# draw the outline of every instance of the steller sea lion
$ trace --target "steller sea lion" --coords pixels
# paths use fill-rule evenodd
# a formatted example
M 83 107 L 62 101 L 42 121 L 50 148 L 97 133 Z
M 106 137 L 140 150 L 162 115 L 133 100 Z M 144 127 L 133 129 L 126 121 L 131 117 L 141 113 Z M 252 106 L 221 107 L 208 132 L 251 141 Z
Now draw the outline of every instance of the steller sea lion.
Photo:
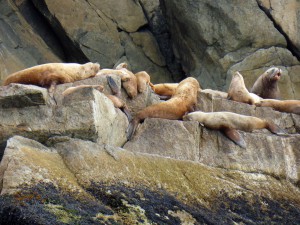
M 262 74 L 258 77 L 250 91 L 251 92 L 265 99 L 279 99 L 280 97 L 280 92 L 278 86 L 278 81 L 280 78 L 282 73 L 281 69 L 280 69 L 276 67 L 271 67 L 271 68 L 267 70 Z
M 153 118 L 161 118 L 174 120 L 181 119 L 184 114 L 188 112 L 193 111 L 195 106 L 197 102 L 197 93 L 200 88 L 199 82 L 194 78 L 190 77 L 185 79 L 179 83 L 177 88 L 171 99 L 167 100 L 167 101 L 151 105 L 139 111 L 133 119 L 129 125 L 127 132 L 127 138 L 130 140 L 132 137 L 140 121 L 141 121 L 148 117 Z
M 300 114 L 300 100 L 284 100 L 268 99 L 264 99 L 255 105 L 257 106 L 266 107 L 270 107 L 277 111 L 289 113 Z
M 159 83 L 161 84 L 157 84 L 153 85 L 153 88 L 152 88 L 155 93 L 160 96 L 160 99 L 167 100 L 165 99 L 170 99 L 172 95 L 174 95 L 175 92 L 177 87 L 178 87 L 178 83 Z
M 100 68 L 100 65 L 97 63 L 92 63 L 90 62 L 85 64 L 69 63 L 51 63 L 39 65 L 19 71 L 9 75 L 3 82 L 3 85 L 7 85 L 11 83 L 30 84 L 45 87 L 50 87 L 48 92 L 52 93 L 56 85 L 59 84 L 67 83 L 85 79 L 96 75 Z
M 243 138 L 237 130 L 243 130 L 241 131 L 251 132 L 255 129 L 262 129 L 266 128 L 271 132 L 275 134 L 285 134 L 277 125 L 270 121 L 268 121 L 255 117 L 242 115 L 230 112 L 210 112 L 206 113 L 206 112 L 197 111 L 188 114 L 183 117 L 183 120 L 188 121 L 197 121 L 204 125 L 204 126 L 208 128 L 222 131 L 225 135 L 235 143 L 241 147 L 246 149 L 246 144 Z
M 141 71 L 135 74 L 135 75 L 137 79 L 137 88 L 139 93 L 141 93 L 145 91 L 147 87 L 148 84 L 153 90 L 153 85 L 150 80 L 150 75 L 145 71 Z
M 238 71 L 233 74 L 232 78 L 228 91 L 228 95 L 227 99 L 248 104 L 253 105 L 261 100 L 262 99 L 258 96 L 252 93 L 249 93 L 249 92 L 246 87 L 244 81 L 243 77 Z
M 120 76 L 122 84 L 123 87 L 130 98 L 135 98 L 137 95 L 137 79 L 135 75 L 130 71 L 127 68 L 127 64 L 125 63 L 121 63 L 115 68 L 117 69 L 101 69 L 97 74 L 97 76 L 101 76 L 114 75 Z

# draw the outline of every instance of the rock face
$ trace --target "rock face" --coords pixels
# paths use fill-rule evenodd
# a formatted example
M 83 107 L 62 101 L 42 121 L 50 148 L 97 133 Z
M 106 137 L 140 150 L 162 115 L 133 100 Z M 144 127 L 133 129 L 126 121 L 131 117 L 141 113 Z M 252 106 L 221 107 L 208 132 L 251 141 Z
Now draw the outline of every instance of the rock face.
M 192 76 L 197 78 L 203 88 L 211 88 L 226 91 L 230 81 L 232 73 L 238 69 L 245 78 L 247 88 L 251 87 L 258 76 L 272 65 L 283 69 L 284 75 L 280 81 L 280 87 L 283 99 L 300 99 L 300 68 L 299 60 L 300 56 L 298 30 L 299 24 L 298 13 L 300 5 L 297 0 L 280 0 L 276 1 L 252 0 L 235 3 L 231 1 L 189 0 L 153 0 L 149 1 L 143 0 L 110 1 L 106 0 L 98 1 L 93 0 L 81 1 L 19 0 L 2 0 L 1 5 L 0 18 L 1 22 L 0 55 L 2 62 L 0 66 L 0 81 L 11 73 L 31 66 L 48 62 L 77 62 L 81 63 L 89 61 L 99 62 L 103 68 L 110 68 L 121 62 L 128 62 L 134 73 L 145 69 L 151 76 L 153 83 L 170 82 L 178 82 L 186 76 Z
M 247 144 L 247 149 L 242 149 L 218 131 L 209 130 L 196 122 L 148 118 L 140 125 L 131 141 L 126 141 L 127 118 L 121 110 L 115 108 L 107 95 L 111 94 L 106 77 L 96 77 L 56 86 L 54 98 L 50 97 L 46 89 L 28 85 L 13 84 L 1 88 L 0 93 L 0 159 L 0 224 L 7 224 L 137 224 L 208 224 L 265 223 L 298 224 L 300 211 L 300 192 L 299 188 L 300 172 L 299 162 L 300 120 L 299 115 L 276 112 L 269 108 L 261 108 L 216 97 L 206 92 L 199 92 L 197 110 L 208 111 L 228 111 L 270 119 L 286 131 L 287 135 L 277 136 L 266 130 L 260 130 L 252 133 L 240 132 Z M 149 87 L 134 99 L 129 99 L 122 88 L 121 99 L 125 101 L 133 115 L 142 108 L 160 101 Z M 67 88 L 83 84 L 100 84 L 104 87 L 102 92 L 92 88 L 84 88 L 68 95 L 61 94 Z M 119 88 L 121 88 L 120 77 L 112 76 Z

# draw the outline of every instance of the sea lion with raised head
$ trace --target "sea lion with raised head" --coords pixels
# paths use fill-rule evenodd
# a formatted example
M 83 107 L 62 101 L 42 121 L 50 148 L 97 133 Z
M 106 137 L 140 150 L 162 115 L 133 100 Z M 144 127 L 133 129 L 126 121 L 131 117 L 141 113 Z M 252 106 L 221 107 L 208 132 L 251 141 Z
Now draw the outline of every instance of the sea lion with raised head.
M 97 74 L 97 76 L 101 76 L 114 75 L 120 76 L 122 84 L 123 87 L 130 98 L 135 98 L 137 95 L 137 79 L 135 75 L 130 71 L 127 68 L 127 64 L 125 63 L 121 63 L 115 68 L 117 69 L 101 69 Z
M 197 94 L 200 89 L 200 86 L 198 82 L 195 78 L 190 77 L 185 79 L 179 83 L 177 88 L 171 99 L 163 102 L 151 105 L 139 111 L 133 119 L 129 125 L 127 132 L 127 137 L 130 141 L 140 121 L 142 121 L 146 118 L 161 118 L 174 120 L 181 119 L 183 115 L 188 112 L 193 111 L 195 106 L 197 102 Z
M 271 67 L 271 68 L 267 70 L 262 74 L 260 75 L 253 85 L 253 86 L 250 91 L 250 92 L 255 94 L 265 99 L 279 99 L 280 97 L 280 92 L 278 86 L 278 82 L 280 78 L 282 73 L 281 69 L 280 69 L 276 67 Z
M 300 114 L 300 100 L 284 100 L 268 99 L 264 99 L 262 100 L 256 104 L 256 106 L 265 107 L 270 107 L 277 111 L 289 113 Z
M 251 132 L 256 129 L 267 129 L 271 132 L 275 134 L 285 134 L 277 125 L 270 121 L 265 120 L 257 117 L 241 115 L 236 113 L 228 112 L 207 112 L 197 111 L 188 114 L 183 117 L 183 120 L 188 121 L 198 121 L 206 127 L 211 129 L 218 130 L 222 131 L 225 135 L 235 143 L 241 147 L 246 149 L 246 144 L 243 138 L 237 130 L 241 130 L 247 132 Z
M 253 105 L 261 100 L 262 99 L 258 96 L 252 93 L 249 93 L 249 92 L 246 87 L 244 81 L 243 77 L 238 71 L 233 74 L 231 82 L 228 91 L 228 95 L 226 99 L 249 104 L 252 105 Z
M 73 82 L 95 76 L 100 69 L 100 65 L 97 63 L 92 63 L 90 62 L 85 64 L 69 63 L 51 63 L 34 66 L 14 73 L 10 75 L 3 81 L 3 85 L 7 85 L 11 83 L 30 84 L 49 88 L 49 93 L 52 93 L 54 90 L 56 85 L 66 83 Z

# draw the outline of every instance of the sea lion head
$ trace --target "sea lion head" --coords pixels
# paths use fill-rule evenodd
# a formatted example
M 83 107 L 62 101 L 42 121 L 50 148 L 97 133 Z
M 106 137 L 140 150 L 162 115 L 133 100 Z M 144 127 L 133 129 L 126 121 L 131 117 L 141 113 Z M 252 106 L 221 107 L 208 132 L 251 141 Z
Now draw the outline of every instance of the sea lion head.
M 183 120 L 186 121 L 199 121 L 199 122 L 203 121 L 204 117 L 205 117 L 205 113 L 200 111 L 195 111 L 197 112 L 192 112 L 187 114 L 183 116 Z
M 90 77 L 94 77 L 100 69 L 100 65 L 99 63 L 95 63 L 89 62 L 82 65 L 83 72 L 81 76 L 83 76 L 80 78 L 85 79 Z
M 280 78 L 282 74 L 282 73 L 281 69 L 280 69 L 276 67 L 272 67 L 265 72 L 265 76 L 271 81 L 278 81 Z
M 116 68 L 117 70 L 125 68 L 126 69 L 128 69 L 128 64 L 124 62 L 119 64 L 116 66 Z
M 137 80 L 135 76 L 133 75 L 134 76 L 127 75 L 129 76 L 123 76 L 121 79 L 123 88 L 127 91 L 126 92 L 130 98 L 135 98 L 137 95 Z

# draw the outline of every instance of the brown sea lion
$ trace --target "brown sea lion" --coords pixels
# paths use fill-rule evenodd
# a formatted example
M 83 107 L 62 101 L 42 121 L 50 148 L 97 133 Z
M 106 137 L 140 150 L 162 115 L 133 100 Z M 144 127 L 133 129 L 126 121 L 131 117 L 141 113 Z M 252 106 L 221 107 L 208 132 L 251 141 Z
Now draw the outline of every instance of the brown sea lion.
M 157 104 L 151 105 L 145 108 L 138 112 L 129 125 L 127 132 L 127 136 L 130 141 L 140 121 L 144 120 L 146 118 L 161 118 L 174 120 L 181 119 L 184 114 L 188 112 L 193 111 L 195 106 L 197 102 L 197 92 L 199 91 L 200 87 L 199 83 L 195 78 L 189 77 L 180 82 L 175 92 L 172 97 L 168 100 Z
M 257 106 L 266 107 L 270 107 L 277 111 L 289 113 L 300 114 L 300 100 L 284 100 L 268 99 L 264 99 L 255 105 Z
M 127 64 L 125 63 L 121 63 L 115 68 L 117 69 L 101 69 L 97 74 L 97 76 L 101 76 L 114 75 L 120 76 L 122 84 L 123 87 L 130 98 L 135 98 L 137 95 L 137 79 L 135 75 L 130 71 L 127 68 Z
M 228 91 L 228 95 L 227 99 L 248 104 L 253 105 L 261 100 L 262 99 L 258 96 L 252 93 L 249 93 L 249 92 L 246 87 L 244 81 L 243 77 L 238 71 L 233 74 L 232 78 Z
M 96 75 L 100 68 L 100 65 L 97 63 L 92 63 L 90 62 L 85 64 L 69 63 L 51 63 L 39 65 L 19 71 L 10 75 L 4 80 L 3 85 L 7 85 L 11 83 L 31 84 L 44 87 L 50 87 L 49 90 L 50 94 L 52 92 L 57 84 L 60 84 L 72 82 L 85 79 Z
M 178 87 L 178 83 L 159 83 L 161 84 L 157 84 L 153 85 L 153 88 L 152 88 L 155 93 L 160 96 L 160 99 L 165 100 L 170 99 L 172 95 L 174 95 L 175 92 L 177 87 Z
M 190 121 L 197 121 L 204 125 L 204 126 L 208 128 L 222 131 L 226 136 L 242 148 L 246 148 L 246 144 L 243 138 L 237 130 L 243 130 L 241 131 L 251 132 L 256 129 L 267 129 L 271 132 L 275 134 L 285 134 L 277 125 L 270 121 L 268 121 L 255 117 L 242 115 L 230 112 L 211 112 L 205 113 L 207 112 L 196 111 L 198 112 L 193 112 L 188 114 L 183 117 L 183 120 Z
M 147 87 L 148 84 L 153 90 L 153 85 L 150 80 L 150 75 L 145 71 L 141 71 L 135 74 L 135 75 L 137 79 L 137 84 L 138 92 L 141 93 L 145 91 Z
M 278 81 L 280 78 L 282 73 L 281 69 L 280 69 L 276 67 L 271 67 L 271 68 L 267 70 L 262 74 L 258 77 L 250 91 L 250 92 L 255 94 L 265 99 L 279 99 L 280 97 L 280 92 L 278 86 Z

